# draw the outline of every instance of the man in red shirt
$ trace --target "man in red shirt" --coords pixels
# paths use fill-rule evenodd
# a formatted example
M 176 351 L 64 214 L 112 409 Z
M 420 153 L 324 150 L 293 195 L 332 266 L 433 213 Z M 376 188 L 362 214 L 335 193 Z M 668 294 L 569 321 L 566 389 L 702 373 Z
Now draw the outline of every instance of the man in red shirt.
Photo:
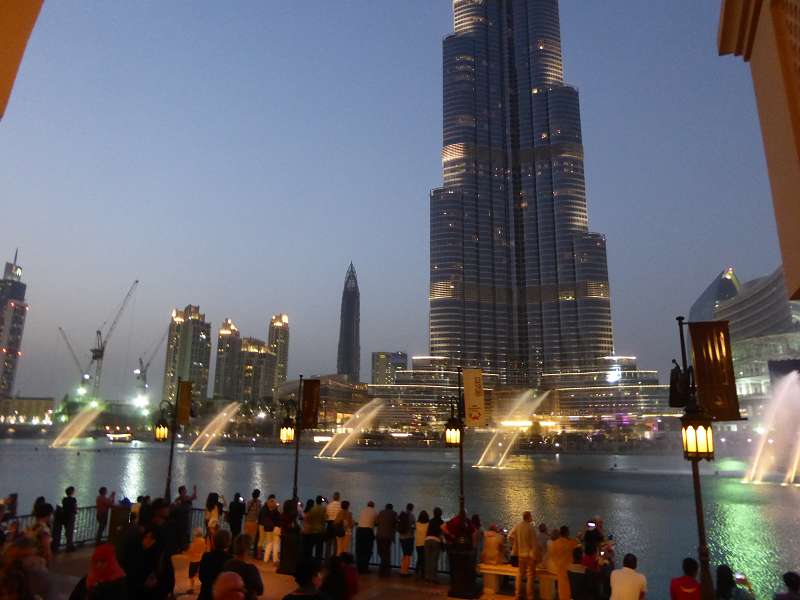
M 696 560 L 690 557 L 684 559 L 682 565 L 684 576 L 672 579 L 670 586 L 670 600 L 701 600 L 700 585 L 696 578 L 699 566 Z

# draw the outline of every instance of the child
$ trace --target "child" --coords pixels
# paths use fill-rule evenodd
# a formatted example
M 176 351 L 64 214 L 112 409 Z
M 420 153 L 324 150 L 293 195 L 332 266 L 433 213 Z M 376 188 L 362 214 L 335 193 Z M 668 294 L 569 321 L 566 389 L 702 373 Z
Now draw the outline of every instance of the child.
M 201 528 L 195 528 L 193 532 L 193 539 L 187 551 L 187 556 L 189 560 L 189 568 L 188 573 L 190 584 L 189 592 L 194 593 L 194 584 L 198 574 L 202 557 L 206 549 L 206 541 Z

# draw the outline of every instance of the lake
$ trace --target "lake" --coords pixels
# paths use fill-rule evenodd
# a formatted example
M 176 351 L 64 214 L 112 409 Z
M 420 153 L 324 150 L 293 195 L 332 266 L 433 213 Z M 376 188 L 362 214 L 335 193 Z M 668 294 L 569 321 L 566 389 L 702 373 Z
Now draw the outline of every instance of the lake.
M 680 456 L 620 455 L 558 455 L 513 456 L 503 470 L 466 468 L 465 481 L 467 511 L 480 514 L 485 526 L 494 523 L 511 528 L 525 510 L 531 510 L 537 523 L 543 521 L 552 526 L 567 524 L 576 532 L 595 514 L 605 519 L 606 529 L 616 537 L 618 563 L 625 552 L 637 554 L 640 568 L 648 577 L 652 598 L 668 597 L 668 579 L 679 574 L 682 557 L 696 554 L 697 540 L 690 467 Z M 703 465 L 703 491 L 713 568 L 722 561 L 749 577 L 760 597 L 769 598 L 779 587 L 782 572 L 800 567 L 800 487 L 772 485 L 745 485 L 739 482 L 746 466 L 743 461 L 730 458 Z M 60 501 L 65 487 L 76 485 L 79 505 L 91 505 L 101 484 L 133 499 L 140 494 L 162 496 L 168 459 L 168 445 L 138 442 L 128 445 L 113 445 L 104 440 L 82 440 L 71 449 L 49 449 L 39 440 L 4 440 L 0 442 L 0 494 L 19 493 L 20 512 L 28 513 L 35 497 L 42 494 L 51 502 Z M 434 448 L 385 450 L 351 449 L 336 460 L 315 460 L 312 449 L 301 453 L 299 486 L 301 499 L 338 492 L 353 503 L 355 515 L 371 498 L 380 507 L 391 501 L 396 508 L 412 501 L 418 509 L 439 506 L 449 515 L 458 507 L 458 451 Z M 188 452 L 180 446 L 175 457 L 174 484 L 197 485 L 200 505 L 208 492 L 218 491 L 230 501 L 235 491 L 247 496 L 254 487 L 282 498 L 291 497 L 293 449 L 224 447 L 201 454 Z M 481 447 L 467 448 L 468 465 L 479 458 Z

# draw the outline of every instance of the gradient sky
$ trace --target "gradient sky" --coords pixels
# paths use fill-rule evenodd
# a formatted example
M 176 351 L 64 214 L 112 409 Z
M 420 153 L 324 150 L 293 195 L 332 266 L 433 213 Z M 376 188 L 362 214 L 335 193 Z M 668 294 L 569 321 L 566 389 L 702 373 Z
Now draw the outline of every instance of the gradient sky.
M 74 386 L 77 373 L 56 331 L 59 324 L 87 351 L 95 329 L 113 313 L 134 277 L 142 283 L 109 346 L 104 373 L 104 395 L 116 400 L 133 395 L 135 358 L 159 339 L 173 307 L 199 303 L 215 330 L 224 317 L 232 317 L 244 334 L 264 338 L 269 315 L 285 310 L 291 317 L 290 376 L 335 371 L 340 295 L 348 262 L 355 262 L 361 290 L 362 374 L 369 378 L 371 351 L 401 349 L 413 354 L 427 352 L 428 191 L 441 183 L 441 38 L 453 30 L 449 0 L 264 1 L 258 3 L 47 1 L 28 46 L 0 132 L 0 258 L 9 258 L 18 245 L 31 304 L 16 388 L 22 395 L 62 395 Z M 616 351 L 640 357 L 640 366 L 665 370 L 678 351 L 674 320 L 725 265 L 734 265 L 743 280 L 768 273 L 780 262 L 750 71 L 740 59 L 718 58 L 715 47 L 719 2 L 688 0 L 662 2 L 561 0 L 566 80 L 580 89 L 591 229 L 607 234 Z M 161 389 L 163 351 L 151 367 L 151 384 Z

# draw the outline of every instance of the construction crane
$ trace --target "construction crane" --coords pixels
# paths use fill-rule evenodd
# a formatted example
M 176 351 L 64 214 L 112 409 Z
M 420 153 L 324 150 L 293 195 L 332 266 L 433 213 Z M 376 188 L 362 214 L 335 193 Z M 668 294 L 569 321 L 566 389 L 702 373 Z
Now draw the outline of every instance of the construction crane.
M 83 396 L 88 391 L 85 386 L 90 377 L 88 370 L 89 366 L 84 367 L 77 355 L 66 333 L 63 328 L 59 326 L 58 328 L 59 332 L 67 347 L 74 362 L 78 369 L 80 377 L 80 385 L 78 389 L 78 395 Z
M 147 403 L 147 395 L 149 387 L 147 380 L 147 375 L 149 367 L 168 335 L 170 329 L 166 329 L 164 333 L 148 356 L 140 356 L 138 359 L 139 367 L 134 370 L 138 383 L 138 394 L 135 403 L 144 407 Z
M 96 345 L 90 349 L 91 357 L 89 368 L 94 364 L 95 370 L 95 374 L 92 383 L 92 398 L 99 398 L 103 362 L 105 350 L 112 335 L 121 317 L 139 282 L 135 279 L 123 300 L 111 324 L 103 336 L 102 329 L 105 323 L 96 332 Z

